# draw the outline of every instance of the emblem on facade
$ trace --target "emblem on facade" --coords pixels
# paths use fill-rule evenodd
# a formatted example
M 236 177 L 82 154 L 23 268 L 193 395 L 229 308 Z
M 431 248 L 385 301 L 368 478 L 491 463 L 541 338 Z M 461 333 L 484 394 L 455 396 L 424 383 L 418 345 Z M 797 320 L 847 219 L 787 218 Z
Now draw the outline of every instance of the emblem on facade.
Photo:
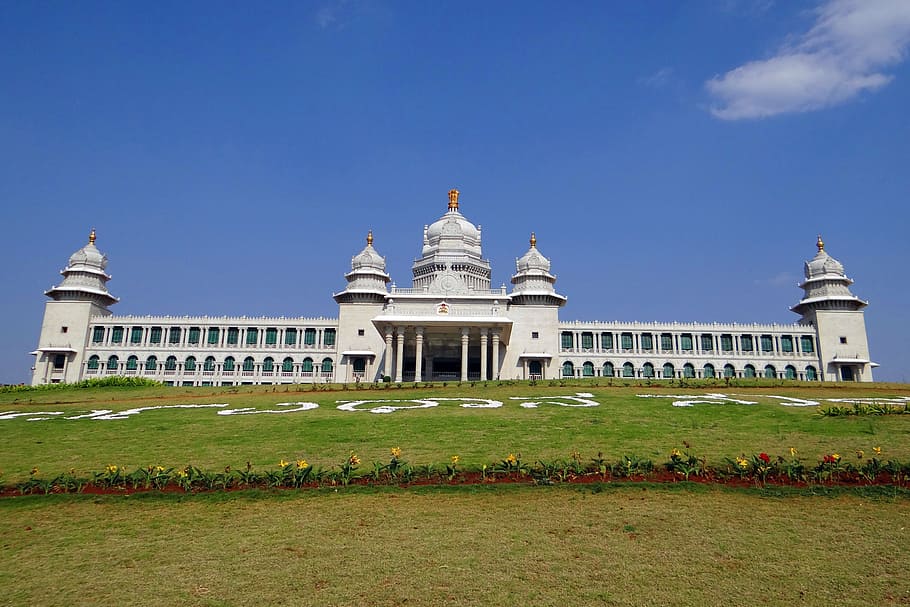
M 441 302 L 441 303 L 437 305 L 436 313 L 439 315 L 445 315 L 449 313 L 449 309 L 447 303 L 443 302 Z

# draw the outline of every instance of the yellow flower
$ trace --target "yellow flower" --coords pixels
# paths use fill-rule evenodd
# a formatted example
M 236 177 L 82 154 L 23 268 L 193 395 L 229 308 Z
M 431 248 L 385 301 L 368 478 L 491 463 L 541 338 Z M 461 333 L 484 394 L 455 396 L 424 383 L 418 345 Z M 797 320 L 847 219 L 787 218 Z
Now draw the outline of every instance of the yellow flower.
M 351 454 L 349 458 L 349 464 L 352 466 L 356 466 L 360 464 L 361 462 L 360 458 L 353 452 L 351 452 Z
M 454 455 L 451 457 L 451 461 L 452 465 L 456 465 L 460 460 L 460 458 L 458 455 Z
M 741 456 L 736 458 L 736 462 L 739 467 L 744 470 L 748 468 L 749 463 L 747 459 L 745 457 Z
M 510 453 L 506 459 L 506 462 L 510 464 L 514 464 L 518 461 L 514 453 Z
M 873 450 L 876 456 L 877 456 L 881 455 L 882 451 L 881 447 L 873 447 Z
M 186 478 L 188 475 L 186 471 L 184 470 L 179 470 L 177 473 L 177 475 L 181 478 Z
M 106 472 L 109 474 L 116 474 L 119 468 L 115 465 L 108 465 L 106 468 Z
M 296 464 L 297 468 L 302 469 L 309 467 L 308 461 L 304 459 L 296 460 Z
M 283 459 L 281 459 L 278 464 L 278 465 L 280 468 L 284 468 L 288 466 L 289 464 L 289 462 L 288 462 Z
M 390 449 L 390 452 L 393 457 L 397 459 L 401 457 L 402 452 L 400 447 L 394 447 Z
M 33 476 L 38 474 L 39 473 L 39 469 L 37 467 L 33 467 L 30 472 L 30 476 L 31 474 Z
M 832 457 L 835 461 L 839 461 L 841 458 L 841 456 L 837 453 L 832 453 Z
M 157 473 L 160 473 L 164 472 L 165 468 L 162 466 L 158 465 L 154 467 L 154 471 Z
M 795 448 L 791 447 L 789 450 L 791 458 L 797 455 L 797 451 Z
M 678 449 L 674 448 L 671 452 L 671 457 L 681 457 L 682 454 L 681 453 Z

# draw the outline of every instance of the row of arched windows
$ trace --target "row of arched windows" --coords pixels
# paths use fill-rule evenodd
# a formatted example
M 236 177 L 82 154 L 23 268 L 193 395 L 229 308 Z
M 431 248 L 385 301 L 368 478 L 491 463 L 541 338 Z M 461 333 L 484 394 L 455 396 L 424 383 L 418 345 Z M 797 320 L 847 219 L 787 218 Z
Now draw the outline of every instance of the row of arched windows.
M 602 367 L 600 375 L 604 377 L 613 377 L 674 378 L 678 376 L 675 366 L 667 361 L 658 371 L 652 363 L 646 362 L 637 370 L 632 362 L 627 362 L 617 369 L 612 362 L 605 362 Z M 596 373 L 594 363 L 587 361 L 581 365 L 581 377 L 594 377 Z M 696 369 L 691 363 L 687 363 L 682 366 L 680 376 L 684 378 L 697 378 Z M 702 368 L 701 378 L 714 378 L 719 376 L 716 368 L 713 364 L 709 363 Z M 562 377 L 576 377 L 575 365 L 570 361 L 565 361 L 562 366 Z M 759 377 L 759 373 L 756 367 L 750 363 L 743 367 L 741 376 L 747 378 Z M 762 370 L 761 377 L 778 379 L 778 369 L 773 365 L 768 364 Z M 783 379 L 798 379 L 798 370 L 792 365 L 787 365 L 783 372 Z M 737 377 L 737 369 L 731 364 L 725 364 L 720 373 L 727 378 Z M 810 364 L 804 370 L 806 380 L 817 380 L 817 369 Z
M 125 370 L 138 370 L 141 364 L 143 369 L 149 371 L 156 371 L 158 367 L 158 358 L 152 354 L 141 363 L 136 355 L 130 355 L 125 362 Z M 221 362 L 221 369 L 225 372 L 232 372 L 237 369 L 238 363 L 234 357 L 228 356 Z M 183 362 L 183 371 L 195 371 L 199 363 L 195 356 L 188 356 Z M 261 367 L 262 372 L 272 372 L 276 370 L 276 361 L 271 357 L 267 357 L 262 360 Z M 300 362 L 300 372 L 312 372 L 316 366 L 312 358 L 306 357 Z M 280 365 L 280 372 L 293 372 L 295 362 L 292 357 L 285 357 Z M 164 363 L 164 371 L 176 371 L 178 367 L 178 359 L 174 356 L 168 356 Z M 328 357 L 323 359 L 318 368 L 322 373 L 329 373 L 333 371 L 334 364 L 332 359 Z M 118 356 L 110 355 L 105 364 L 106 370 L 119 370 L 120 360 Z M 98 370 L 101 366 L 100 356 L 94 355 L 87 360 L 87 370 L 92 371 Z M 209 356 L 204 359 L 202 366 L 203 371 L 215 371 L 217 364 L 215 357 Z M 244 371 L 255 371 L 256 362 L 253 357 L 248 356 L 243 360 L 240 368 Z

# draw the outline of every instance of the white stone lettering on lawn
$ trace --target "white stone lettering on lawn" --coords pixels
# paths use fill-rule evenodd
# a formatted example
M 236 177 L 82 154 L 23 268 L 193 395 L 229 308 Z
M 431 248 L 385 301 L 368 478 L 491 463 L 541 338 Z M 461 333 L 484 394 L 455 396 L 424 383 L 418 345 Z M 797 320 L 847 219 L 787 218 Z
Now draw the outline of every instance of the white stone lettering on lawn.
M 50 417 L 28 417 L 30 416 L 52 416 L 61 415 L 63 412 L 45 412 L 41 411 L 37 412 L 24 412 L 11 411 L 0 413 L 0 420 L 14 419 L 20 417 L 27 417 L 27 421 L 40 421 L 50 419 Z
M 854 398 L 837 398 L 825 399 L 830 402 L 857 404 L 905 404 L 910 403 L 910 396 L 900 396 L 896 397 L 876 397 Z
M 137 415 L 145 411 L 159 410 L 164 409 L 182 409 L 205 408 L 223 408 L 229 406 L 226 402 L 223 404 L 192 404 L 162 405 L 152 406 L 129 409 L 117 412 L 108 412 L 100 415 L 92 416 L 91 419 L 102 420 L 119 420 L 126 419 L 133 415 Z
M 351 412 L 362 411 L 379 414 L 386 414 L 401 410 L 420 409 L 437 407 L 441 401 L 465 401 L 460 406 L 464 408 L 497 408 L 502 406 L 502 402 L 490 399 L 466 397 L 443 397 L 438 398 L 418 399 L 380 399 L 345 401 L 335 401 L 342 404 L 337 405 L 338 410 Z M 415 403 L 410 405 L 392 405 L 384 403 Z M 380 406 L 362 407 L 374 403 Z
M 272 409 L 259 410 L 254 407 L 249 407 L 243 408 L 222 410 L 217 412 L 218 415 L 229 415 L 266 414 L 278 414 L 307 411 L 315 409 L 319 407 L 318 403 L 306 402 L 295 402 L 291 403 L 277 403 L 274 407 L 286 407 L 288 408 L 278 410 Z
M 722 404 L 731 403 L 747 405 L 754 405 L 758 402 L 737 399 L 721 393 L 709 393 L 701 395 L 674 395 L 652 394 L 642 394 L 636 395 L 640 398 L 658 398 L 675 399 L 671 406 L 678 407 L 691 407 L 697 404 Z
M 818 406 L 820 402 L 811 400 L 793 397 L 778 396 L 772 395 L 767 395 L 767 398 L 779 399 L 783 402 L 779 403 L 784 406 L 795 407 L 799 407 Z
M 564 407 L 595 407 L 600 404 L 593 400 L 593 394 L 589 393 L 577 393 L 573 396 L 555 396 L 549 397 L 545 396 L 539 397 L 510 397 L 511 400 L 521 400 L 526 401 L 518 405 L 523 408 L 536 408 L 541 405 L 552 405 Z M 527 400 L 532 399 L 541 399 L 539 400 Z

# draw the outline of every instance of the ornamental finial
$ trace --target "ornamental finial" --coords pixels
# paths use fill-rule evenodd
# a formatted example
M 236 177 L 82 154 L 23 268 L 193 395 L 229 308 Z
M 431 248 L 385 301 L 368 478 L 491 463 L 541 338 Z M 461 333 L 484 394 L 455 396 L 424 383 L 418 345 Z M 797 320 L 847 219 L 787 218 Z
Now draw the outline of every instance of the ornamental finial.
M 366 239 L 367 245 L 368 245 L 372 246 L 373 242 L 373 235 L 372 230 L 369 230 Z
M 532 248 L 536 248 L 536 243 L 537 241 L 536 236 L 534 232 L 531 232 L 530 239 L 530 245 Z
M 818 249 L 818 253 L 824 251 L 824 243 L 820 234 L 818 234 L 816 245 Z
M 96 231 L 94 227 L 91 230 L 89 237 L 89 244 L 95 245 L 94 244 L 96 240 Z
M 448 193 L 449 200 L 448 209 L 451 210 L 458 210 L 459 206 L 458 199 L 460 192 L 456 189 L 452 188 Z

